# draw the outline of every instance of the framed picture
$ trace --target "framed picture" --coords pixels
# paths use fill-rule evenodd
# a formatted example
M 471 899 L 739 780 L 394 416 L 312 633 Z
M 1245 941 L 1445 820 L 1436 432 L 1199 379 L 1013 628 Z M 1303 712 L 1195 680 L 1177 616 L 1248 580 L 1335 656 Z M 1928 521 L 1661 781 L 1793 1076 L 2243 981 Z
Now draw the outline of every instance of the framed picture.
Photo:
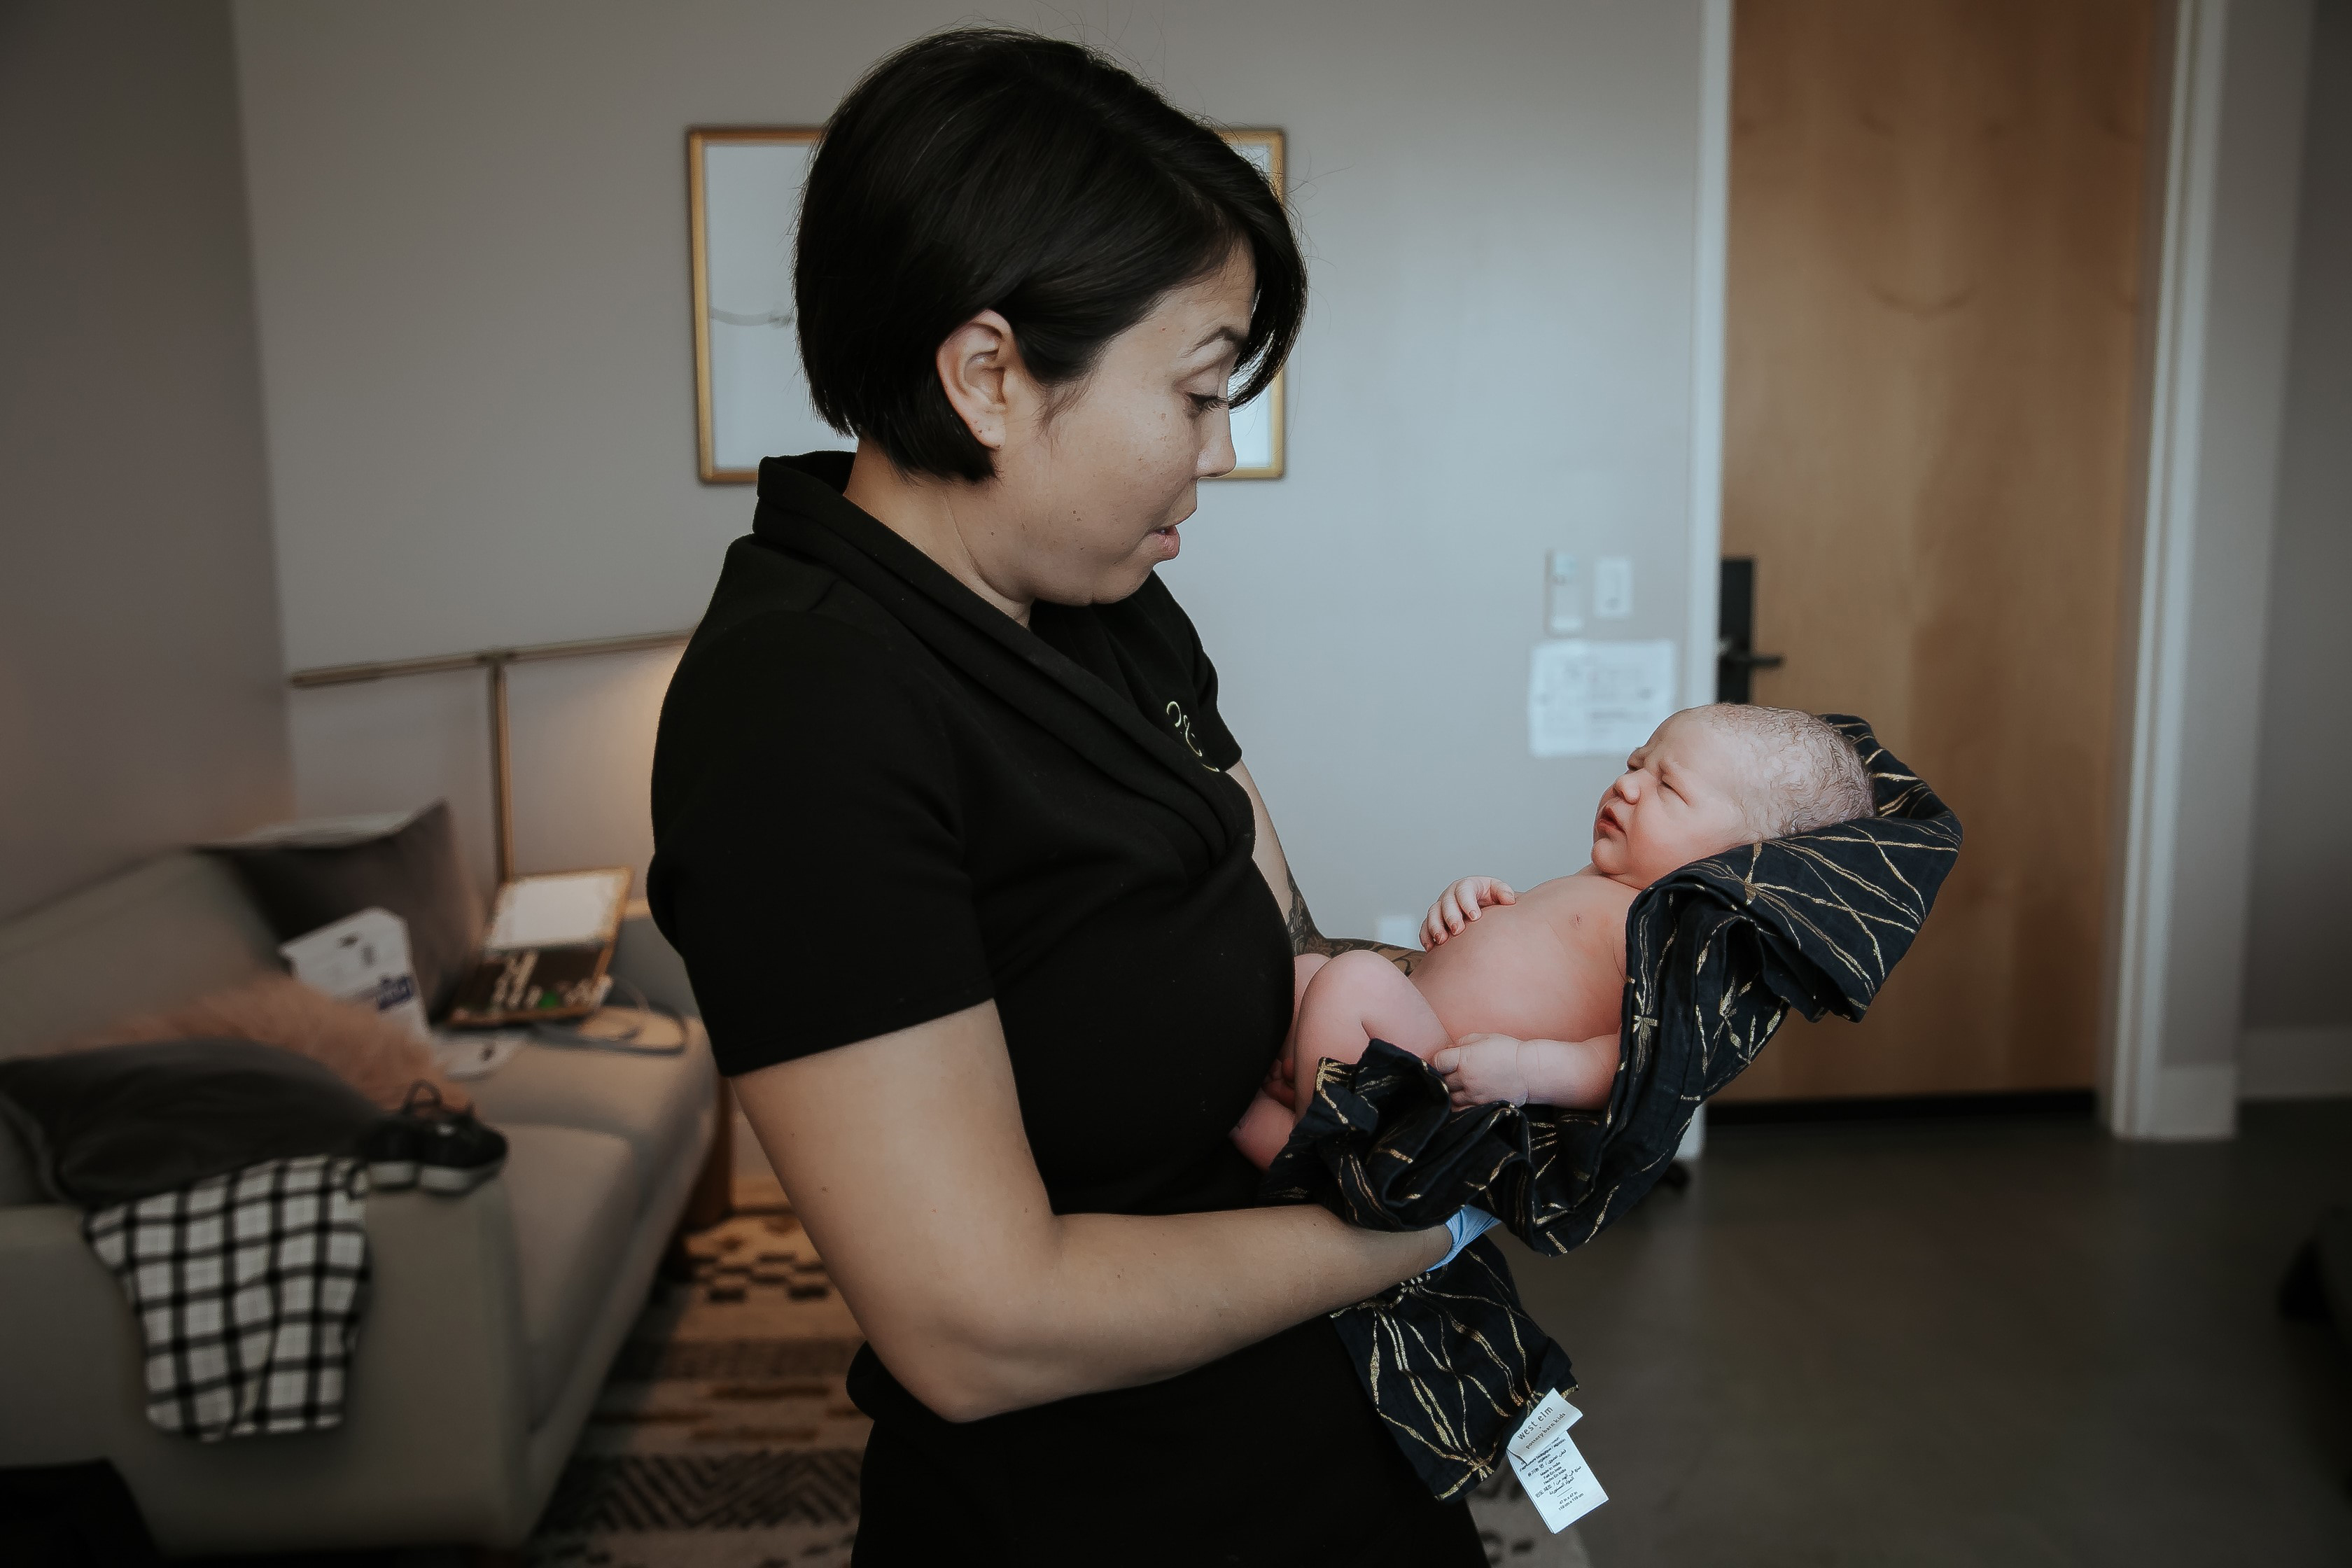
M 762 457 L 836 447 L 842 439 L 814 411 L 799 356 L 792 279 L 793 242 L 803 186 L 820 132 L 816 127 L 694 128 L 687 137 L 698 475 L 709 483 L 754 483 Z M 1285 378 L 1279 374 L 1261 396 L 1231 414 L 1237 464 L 1230 479 L 1278 479 L 1285 466 Z M 1224 138 L 1265 175 L 1279 197 L 1286 197 L 1283 132 L 1255 128 L 1224 132 Z
M 761 458 L 838 446 L 842 438 L 814 414 L 800 361 L 793 292 L 793 249 L 802 190 L 820 131 L 816 127 L 694 129 L 688 136 L 689 214 L 699 478 L 709 483 L 752 483 Z
M 1235 480 L 1281 479 L 1286 468 L 1285 404 L 1286 371 L 1278 374 L 1264 393 L 1251 403 L 1232 410 L 1231 428 L 1237 467 L 1225 478 Z M 1280 129 L 1231 129 L 1221 134 L 1267 179 L 1278 200 L 1286 202 L 1285 134 Z

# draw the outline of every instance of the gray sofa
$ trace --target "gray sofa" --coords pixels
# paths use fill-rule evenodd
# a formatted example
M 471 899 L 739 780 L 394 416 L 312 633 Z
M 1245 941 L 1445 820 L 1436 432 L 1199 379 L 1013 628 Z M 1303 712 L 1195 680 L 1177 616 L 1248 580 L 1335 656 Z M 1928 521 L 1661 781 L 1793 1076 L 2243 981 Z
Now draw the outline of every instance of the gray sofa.
M 0 1126 L 0 1467 L 110 1458 L 126 1479 L 161 1547 L 169 1554 L 422 1544 L 518 1547 L 544 1507 L 693 1188 L 714 1135 L 718 1079 L 697 1027 L 683 1058 L 637 1057 L 531 1046 L 475 1089 L 480 1111 L 511 1143 L 502 1175 L 458 1200 L 406 1192 L 372 1195 L 366 1211 L 375 1282 L 351 1376 L 347 1420 L 332 1432 L 202 1444 L 153 1428 L 144 1416 L 138 1331 L 116 1281 L 82 1240 L 79 1212 L 43 1200 L 13 1135 Z M 273 939 L 225 866 L 188 852 L 154 860 L 0 928 L 0 1057 L 26 1054 L 130 1012 L 169 1005 L 278 967 Z M 642 919 L 629 922 L 615 965 L 666 1005 L 691 1010 L 677 958 Z

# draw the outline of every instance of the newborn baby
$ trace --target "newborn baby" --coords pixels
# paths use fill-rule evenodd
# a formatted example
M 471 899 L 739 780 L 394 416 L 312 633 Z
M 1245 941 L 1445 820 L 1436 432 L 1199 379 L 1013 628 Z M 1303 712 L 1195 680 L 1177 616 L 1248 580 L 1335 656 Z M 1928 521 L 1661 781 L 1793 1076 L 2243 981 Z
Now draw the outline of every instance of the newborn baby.
M 1407 974 L 1369 950 L 1297 958 L 1294 1030 L 1267 1082 L 1232 1134 L 1244 1153 L 1263 1169 L 1286 1142 L 1297 1112 L 1310 1102 L 1319 1061 L 1355 1062 L 1374 1037 L 1428 1059 L 1447 1082 L 1454 1108 L 1497 1101 L 1596 1108 L 1606 1102 L 1617 1066 L 1628 907 L 1643 888 L 1677 868 L 1745 843 L 1802 833 L 1872 814 L 1870 781 L 1853 746 L 1832 726 L 1803 711 L 1718 703 L 1677 712 L 1659 727 L 1602 797 L 1593 824 L 1591 864 L 1577 874 L 1543 882 L 1521 896 L 1493 878 L 1465 878 L 1433 903 L 1421 933 L 1428 952 Z

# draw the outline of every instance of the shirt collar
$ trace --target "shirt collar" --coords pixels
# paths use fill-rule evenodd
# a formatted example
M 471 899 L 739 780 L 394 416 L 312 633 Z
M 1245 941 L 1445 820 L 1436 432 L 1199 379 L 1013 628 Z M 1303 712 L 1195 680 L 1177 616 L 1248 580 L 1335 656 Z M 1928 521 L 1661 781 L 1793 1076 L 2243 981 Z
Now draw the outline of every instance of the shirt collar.
M 867 593 L 939 657 L 1024 712 L 1128 786 L 1171 805 L 1217 844 L 1255 831 L 1245 796 L 1220 773 L 1206 768 L 1167 730 L 1147 721 L 1131 700 L 984 600 L 910 542 L 845 498 L 853 454 L 827 451 L 761 461 L 754 533 L 761 542 L 824 564 Z

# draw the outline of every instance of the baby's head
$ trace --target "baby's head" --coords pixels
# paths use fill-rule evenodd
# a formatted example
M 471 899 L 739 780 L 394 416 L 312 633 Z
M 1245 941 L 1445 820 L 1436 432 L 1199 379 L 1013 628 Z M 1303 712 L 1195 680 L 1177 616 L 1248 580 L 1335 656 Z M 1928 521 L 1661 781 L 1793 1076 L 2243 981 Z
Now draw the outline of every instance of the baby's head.
M 1874 814 L 1869 779 L 1852 743 L 1831 725 L 1804 711 L 1738 704 L 1716 704 L 1675 713 L 1628 760 L 1627 770 L 1604 794 L 1595 820 L 1591 863 L 1603 876 L 1641 888 L 1685 865 L 1745 843 L 1805 832 Z

